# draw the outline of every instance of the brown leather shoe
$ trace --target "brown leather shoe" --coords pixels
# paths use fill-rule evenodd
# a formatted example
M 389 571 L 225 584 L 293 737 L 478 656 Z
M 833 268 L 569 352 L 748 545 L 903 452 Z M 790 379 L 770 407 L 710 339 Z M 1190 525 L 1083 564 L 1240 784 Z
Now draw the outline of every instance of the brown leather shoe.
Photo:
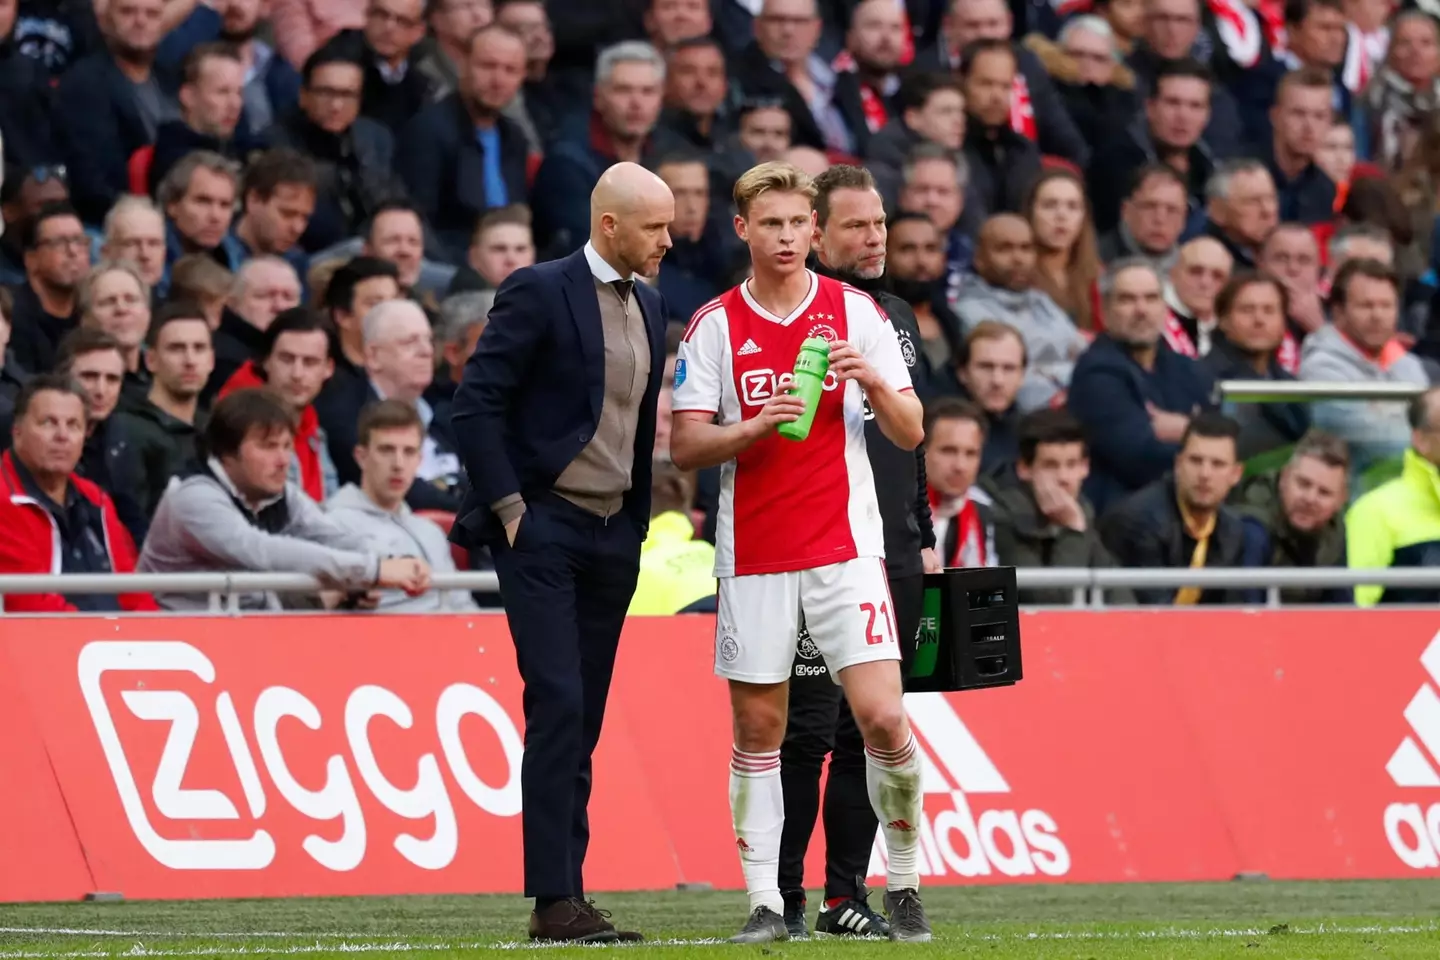
M 585 901 L 572 897 L 555 903 L 543 909 L 532 912 L 529 925 L 530 939 L 537 941 L 585 943 L 606 943 L 619 941 L 620 936 L 612 925 L 597 911 Z
M 612 930 L 616 929 L 609 922 L 610 912 L 596 907 L 593 900 L 581 902 L 580 909 L 594 915 L 599 921 Z M 621 942 L 639 942 L 644 940 L 643 934 L 635 931 L 616 930 L 616 938 Z

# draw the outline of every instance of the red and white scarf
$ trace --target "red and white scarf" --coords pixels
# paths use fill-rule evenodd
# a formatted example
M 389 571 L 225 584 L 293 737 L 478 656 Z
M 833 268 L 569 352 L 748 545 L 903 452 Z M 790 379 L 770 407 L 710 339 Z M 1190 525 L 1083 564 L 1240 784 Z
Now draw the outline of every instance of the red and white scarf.
M 980 514 L 977 500 L 989 501 L 988 495 L 973 486 L 963 498 L 946 498 L 930 486 L 928 492 L 938 549 L 944 567 L 983 567 L 997 563 L 992 530 L 987 528 Z M 950 542 L 953 535 L 953 547 Z

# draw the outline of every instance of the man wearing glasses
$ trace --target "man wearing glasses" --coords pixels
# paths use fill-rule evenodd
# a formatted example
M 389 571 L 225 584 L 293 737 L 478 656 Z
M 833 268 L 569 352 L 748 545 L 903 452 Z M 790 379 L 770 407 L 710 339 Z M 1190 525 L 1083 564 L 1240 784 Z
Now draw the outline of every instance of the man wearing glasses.
M 431 82 L 412 57 L 412 53 L 425 35 L 424 0 L 369 0 L 364 27 L 360 31 L 348 30 L 338 35 L 341 42 L 360 50 L 365 70 L 361 113 L 382 123 L 394 131 L 423 108 L 431 99 Z
M 50 371 L 56 358 L 56 349 L 61 339 L 78 325 L 76 294 L 77 286 L 90 267 L 90 241 L 77 214 L 67 202 L 46 203 L 23 229 L 21 239 L 27 281 L 16 288 L 11 346 L 17 361 L 25 371 L 36 374 Z
M 271 145 L 294 148 L 313 157 L 317 168 L 316 203 L 300 245 L 309 252 L 324 249 L 356 235 L 375 213 L 383 200 L 397 192 L 391 169 L 394 143 L 390 129 L 360 113 L 366 70 L 357 44 L 331 41 L 312 54 L 304 66 L 298 108 L 282 118 L 267 134 Z
M 69 194 L 65 168 L 61 166 L 39 166 L 22 172 L 8 169 L 0 190 L 0 213 L 3 217 L 4 228 L 0 240 L 0 284 L 15 286 L 25 281 L 25 271 L 21 246 L 21 225 L 34 217 L 45 204 L 68 201 Z

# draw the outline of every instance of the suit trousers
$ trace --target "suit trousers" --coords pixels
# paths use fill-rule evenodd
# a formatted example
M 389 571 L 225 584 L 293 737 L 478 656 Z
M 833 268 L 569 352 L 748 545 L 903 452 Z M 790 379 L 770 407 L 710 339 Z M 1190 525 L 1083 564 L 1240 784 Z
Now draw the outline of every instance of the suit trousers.
M 798 655 L 789 685 L 789 715 L 780 757 L 785 816 L 782 834 L 778 878 L 780 891 L 788 898 L 804 897 L 804 859 L 820 808 L 820 775 L 827 753 L 830 759 L 822 810 L 826 853 L 825 898 L 855 897 L 867 871 L 878 824 L 867 794 L 864 740 L 840 686 L 824 670 L 805 663 Z M 912 663 L 923 609 L 923 574 L 889 579 L 904 671 Z
M 589 841 L 588 804 L 592 786 L 592 755 L 599 739 L 620 635 L 638 578 L 641 535 L 628 513 L 600 518 L 553 494 L 528 502 L 512 547 L 503 537 L 491 550 L 524 688 L 525 750 L 521 768 L 524 893 L 526 897 L 559 898 L 584 896 L 583 865 Z

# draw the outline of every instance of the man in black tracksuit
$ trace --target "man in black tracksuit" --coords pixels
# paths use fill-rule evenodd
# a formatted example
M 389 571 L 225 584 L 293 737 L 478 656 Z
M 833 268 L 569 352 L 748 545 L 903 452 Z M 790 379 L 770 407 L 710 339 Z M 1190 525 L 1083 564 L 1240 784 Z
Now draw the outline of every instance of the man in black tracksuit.
M 826 755 L 831 757 L 824 803 L 826 851 L 825 901 L 817 919 L 817 932 L 834 935 L 886 936 L 887 921 L 868 906 L 864 881 L 878 824 L 867 795 L 863 739 L 840 688 L 802 626 L 790 682 L 787 732 L 781 750 L 784 820 L 779 865 L 779 887 L 785 899 L 785 921 L 792 937 L 808 937 L 802 864 L 820 805 L 819 778 Z M 909 305 L 884 290 L 885 227 L 882 202 L 867 169 L 836 165 L 816 179 L 818 228 L 811 268 L 844 281 L 872 295 L 894 327 L 912 379 L 921 375 L 918 323 Z M 903 451 L 884 437 L 867 409 L 866 443 L 884 530 L 887 572 L 904 668 L 912 658 L 923 606 L 923 572 L 939 569 L 924 473 L 924 447 Z

